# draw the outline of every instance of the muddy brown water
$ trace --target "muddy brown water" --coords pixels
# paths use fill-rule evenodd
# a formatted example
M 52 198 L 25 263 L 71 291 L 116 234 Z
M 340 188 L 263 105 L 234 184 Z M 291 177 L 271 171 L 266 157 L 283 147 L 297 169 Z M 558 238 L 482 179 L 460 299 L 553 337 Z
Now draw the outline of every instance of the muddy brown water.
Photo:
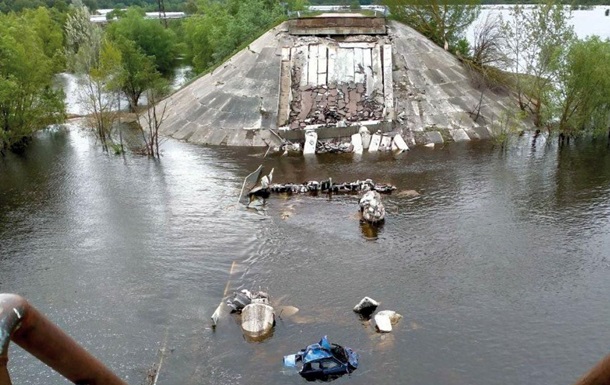
M 282 358 L 327 334 L 331 341 L 350 346 L 361 355 L 360 369 L 334 383 L 367 384 L 570 384 L 610 350 L 610 261 L 610 154 L 605 142 L 583 142 L 559 149 L 555 144 L 532 146 L 530 137 L 514 141 L 505 152 L 487 142 L 448 145 L 439 149 L 418 148 L 398 157 L 386 154 L 268 157 L 263 162 L 267 169 L 275 166 L 274 181 L 336 180 L 348 181 L 370 177 L 396 185 L 399 191 L 416 190 L 421 196 L 386 196 L 387 223 L 375 234 L 358 224 L 356 196 L 311 196 L 271 197 L 262 213 L 235 204 L 243 178 L 260 164 L 263 151 L 200 147 L 173 141 L 165 142 L 162 161 L 104 155 L 88 136 L 76 130 L 69 132 L 59 130 L 41 134 L 25 154 L 0 160 L 0 291 L 22 294 L 129 383 L 142 385 L 166 338 L 167 351 L 158 384 L 298 384 L 306 381 L 282 368 Z M 214 332 L 208 320 L 223 295 L 232 262 L 236 261 L 228 291 L 251 288 L 268 290 L 277 305 L 298 306 L 299 313 L 278 319 L 272 338 L 255 344 L 243 338 L 236 320 L 225 315 Z M 9 367 L 14 384 L 62 384 L 67 382 L 15 346 L 11 346 Z M 382 302 L 381 308 L 395 310 L 405 316 L 391 334 L 380 336 L 350 310 L 365 294 Z

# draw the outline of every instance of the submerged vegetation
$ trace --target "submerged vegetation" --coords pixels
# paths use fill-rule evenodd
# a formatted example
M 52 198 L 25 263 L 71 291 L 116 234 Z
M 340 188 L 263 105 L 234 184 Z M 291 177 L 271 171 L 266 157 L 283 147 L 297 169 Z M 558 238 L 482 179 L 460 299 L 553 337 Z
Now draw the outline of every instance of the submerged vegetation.
M 143 112 L 142 95 L 151 104 L 159 103 L 168 92 L 168 81 L 178 64 L 191 66 L 195 75 L 207 72 L 287 17 L 292 11 L 301 10 L 308 4 L 340 3 L 355 9 L 360 5 L 383 4 L 389 7 L 392 17 L 417 29 L 437 44 L 457 56 L 469 68 L 482 95 L 489 90 L 514 93 L 520 111 L 507 113 L 511 116 L 527 116 L 537 128 L 565 137 L 608 129 L 610 116 L 610 42 L 594 37 L 578 40 L 569 23 L 571 8 L 552 1 L 525 8 L 519 5 L 512 7 L 508 18 L 487 20 L 475 28 L 475 37 L 471 47 L 465 37 L 466 30 L 479 16 L 481 2 L 476 0 L 432 0 L 339 1 L 271 0 L 165 0 L 166 10 L 185 10 L 191 17 L 166 23 L 144 18 L 144 11 L 155 9 L 157 0 L 0 0 L 0 35 L 0 151 L 21 149 L 35 131 L 51 124 L 62 122 L 66 116 L 62 93 L 53 83 L 55 74 L 68 71 L 78 75 L 83 91 L 82 100 L 87 107 L 90 125 L 104 149 L 123 149 L 121 138 L 116 139 L 117 110 L 121 100 L 127 100 L 128 106 L 144 124 L 142 149 L 135 151 L 158 157 L 158 128 L 164 118 L 164 106 L 155 109 L 161 116 L 150 116 Z M 90 8 L 115 7 L 113 15 L 118 17 L 103 26 L 89 22 Z M 512 124 L 499 123 L 504 133 Z

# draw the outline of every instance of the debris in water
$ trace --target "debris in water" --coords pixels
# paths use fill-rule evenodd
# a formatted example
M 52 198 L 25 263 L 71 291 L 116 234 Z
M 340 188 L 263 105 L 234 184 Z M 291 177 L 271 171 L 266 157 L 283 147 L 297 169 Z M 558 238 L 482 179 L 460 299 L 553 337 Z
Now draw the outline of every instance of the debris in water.
M 359 202 L 360 210 L 363 219 L 368 222 L 373 224 L 381 222 L 385 219 L 385 209 L 383 203 L 382 203 L 380 194 L 376 191 L 367 191 L 362 197 Z
M 369 318 L 379 305 L 379 302 L 369 297 L 365 297 L 354 307 L 353 311 L 360 314 L 365 318 Z
M 374 317 L 375 325 L 378 331 L 383 333 L 392 332 L 392 325 L 395 325 L 403 317 L 394 311 L 385 310 L 377 313 Z
M 335 379 L 347 373 L 350 373 L 358 367 L 358 356 L 352 349 L 336 344 L 330 344 L 326 335 L 318 343 L 312 344 L 301 350 L 298 353 L 284 356 L 284 366 L 298 368 L 299 374 L 309 381 L 317 380 L 328 381 Z

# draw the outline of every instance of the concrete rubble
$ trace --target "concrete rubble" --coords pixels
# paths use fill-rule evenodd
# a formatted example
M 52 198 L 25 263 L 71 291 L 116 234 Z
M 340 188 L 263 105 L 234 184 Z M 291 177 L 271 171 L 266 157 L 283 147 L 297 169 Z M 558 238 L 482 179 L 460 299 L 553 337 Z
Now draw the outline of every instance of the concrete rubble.
M 371 191 L 379 193 L 389 194 L 397 188 L 393 185 L 389 184 L 375 183 L 372 179 L 359 180 L 351 182 L 336 183 L 330 178 L 321 182 L 317 181 L 310 181 L 303 183 L 272 183 L 265 190 L 259 186 L 255 188 L 248 193 L 249 197 L 259 196 L 264 198 L 268 197 L 271 193 L 301 194 L 308 193 L 314 194 L 321 193 L 331 194 L 348 193 L 355 193 Z
M 378 331 L 382 333 L 387 333 L 392 331 L 392 326 L 398 323 L 402 316 L 394 311 L 388 310 L 383 310 L 374 315 L 374 320 L 375 326 Z
M 368 318 L 372 315 L 379 305 L 379 302 L 369 297 L 364 297 L 352 310 L 357 313 L 366 318 Z
M 361 215 L 363 220 L 372 224 L 376 224 L 382 222 L 385 218 L 385 209 L 382 201 L 381 196 L 377 191 L 367 191 L 362 197 L 359 202 L 360 210 Z

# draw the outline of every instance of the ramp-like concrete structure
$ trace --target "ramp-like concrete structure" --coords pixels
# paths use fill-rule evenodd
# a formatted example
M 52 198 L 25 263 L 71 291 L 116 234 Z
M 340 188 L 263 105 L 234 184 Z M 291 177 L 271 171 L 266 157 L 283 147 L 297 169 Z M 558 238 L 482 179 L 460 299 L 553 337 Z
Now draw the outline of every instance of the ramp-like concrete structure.
M 363 124 L 373 131 L 399 131 L 411 144 L 450 141 L 460 141 L 493 136 L 492 126 L 513 110 L 516 102 L 511 97 L 475 88 L 469 74 L 455 57 L 407 26 L 377 18 L 351 18 L 341 20 L 331 17 L 287 22 L 269 31 L 215 70 L 193 81 L 167 99 L 167 117 L 161 129 L 162 134 L 199 144 L 241 146 L 264 146 L 277 144 L 284 138 L 293 141 L 303 141 L 305 130 L 316 130 L 319 139 L 331 137 L 351 137 Z

